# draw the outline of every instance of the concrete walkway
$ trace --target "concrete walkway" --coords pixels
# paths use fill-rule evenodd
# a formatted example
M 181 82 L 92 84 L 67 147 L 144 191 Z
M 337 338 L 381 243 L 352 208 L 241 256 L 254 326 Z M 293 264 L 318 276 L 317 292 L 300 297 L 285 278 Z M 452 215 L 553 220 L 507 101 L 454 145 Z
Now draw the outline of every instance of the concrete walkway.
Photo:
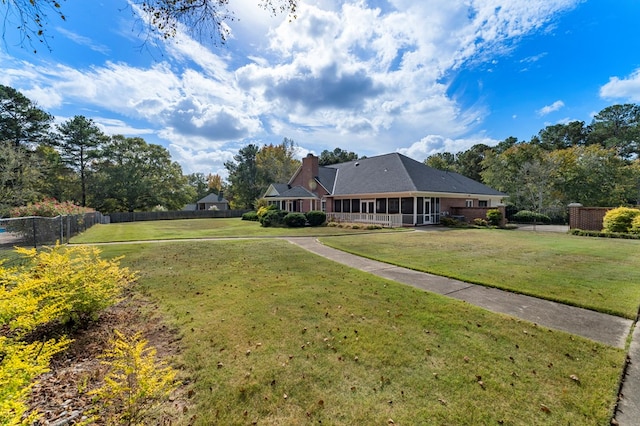
M 456 280 L 403 268 L 357 256 L 331 248 L 322 244 L 314 237 L 295 237 L 285 239 L 309 251 L 334 261 L 384 278 L 464 301 L 491 311 L 514 316 L 553 329 L 560 330 L 619 348 L 625 348 L 626 342 L 634 322 L 630 320 L 532 297 L 463 282 Z M 616 424 L 627 426 L 640 425 L 640 332 L 637 326 L 633 334 L 633 339 L 628 353 L 629 363 L 625 376 L 615 417 Z

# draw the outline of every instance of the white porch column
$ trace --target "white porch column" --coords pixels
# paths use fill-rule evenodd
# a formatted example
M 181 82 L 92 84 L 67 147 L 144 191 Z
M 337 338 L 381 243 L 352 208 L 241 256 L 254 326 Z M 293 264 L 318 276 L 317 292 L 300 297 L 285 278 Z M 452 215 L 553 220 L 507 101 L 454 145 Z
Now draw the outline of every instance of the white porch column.
M 417 224 L 417 218 L 418 212 L 417 214 L 418 207 L 417 196 L 414 196 L 413 198 L 414 204 L 413 208 L 414 212 L 413 217 L 413 225 L 416 226 Z

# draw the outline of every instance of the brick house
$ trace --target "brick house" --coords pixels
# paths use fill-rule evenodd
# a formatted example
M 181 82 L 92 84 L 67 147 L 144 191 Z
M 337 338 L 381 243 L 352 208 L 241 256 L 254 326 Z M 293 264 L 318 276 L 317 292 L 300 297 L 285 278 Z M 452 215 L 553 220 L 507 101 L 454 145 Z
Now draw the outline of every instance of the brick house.
M 457 173 L 438 170 L 398 153 L 392 153 L 383 155 L 326 166 L 319 166 L 318 157 L 310 154 L 303 158 L 302 164 L 286 184 L 271 184 L 263 196 L 270 204 L 276 204 L 282 211 L 305 212 L 312 210 L 323 210 L 329 218 L 341 221 L 375 223 L 391 226 L 413 226 L 437 224 L 443 216 L 454 215 L 462 209 L 480 209 L 500 206 L 507 195 Z

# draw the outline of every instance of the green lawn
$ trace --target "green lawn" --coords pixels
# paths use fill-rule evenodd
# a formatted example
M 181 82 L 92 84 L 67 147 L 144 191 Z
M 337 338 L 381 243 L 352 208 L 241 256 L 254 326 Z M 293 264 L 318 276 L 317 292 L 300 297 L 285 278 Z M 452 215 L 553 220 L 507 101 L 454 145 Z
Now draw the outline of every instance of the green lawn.
M 275 228 L 262 228 L 258 222 L 244 221 L 238 218 L 220 218 L 218 219 L 196 219 L 134 222 L 103 225 L 96 225 L 79 235 L 71 239 L 71 243 L 91 243 L 160 240 L 165 239 L 222 238 L 229 237 L 268 237 L 289 236 L 330 235 L 359 234 L 372 231 L 339 228 L 335 227 Z M 374 231 L 377 233 L 405 231 L 403 229 L 386 229 Z
M 244 425 L 248 424 L 281 425 L 320 424 L 343 425 L 378 424 L 504 424 L 508 425 L 557 424 L 607 425 L 616 400 L 617 387 L 626 354 L 621 350 L 473 307 L 468 304 L 418 290 L 342 266 L 280 240 L 230 240 L 224 241 L 176 241 L 171 243 L 114 245 L 102 247 L 104 256 L 126 255 L 123 264 L 141 272 L 138 286 L 182 332 L 184 352 L 179 363 L 192 380 L 195 408 L 184 415 L 199 425 Z M 413 234 L 403 234 L 402 238 L 411 237 L 408 246 L 417 244 Z
M 405 233 L 401 235 L 362 235 L 357 238 L 341 237 L 328 237 L 320 239 L 327 245 L 356 254 L 413 269 L 535 296 L 617 315 L 632 319 L 636 318 L 640 302 L 640 241 L 578 237 L 556 233 L 544 233 L 492 230 L 446 230 Z

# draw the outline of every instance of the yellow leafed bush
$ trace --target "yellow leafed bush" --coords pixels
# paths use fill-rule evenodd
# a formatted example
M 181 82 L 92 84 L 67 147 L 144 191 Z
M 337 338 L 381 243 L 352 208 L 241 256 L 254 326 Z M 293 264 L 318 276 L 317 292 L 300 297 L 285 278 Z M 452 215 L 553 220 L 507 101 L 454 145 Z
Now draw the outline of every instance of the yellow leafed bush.
M 0 366 L 0 424 L 7 425 L 31 424 L 37 418 L 37 412 L 25 418 L 21 418 L 28 408 L 25 402 L 32 387 L 34 378 L 48 371 L 49 362 L 52 356 L 65 349 L 69 342 L 69 339 L 50 340 L 43 342 L 25 343 L 0 336 L 0 353 L 3 357 Z
M 26 260 L 20 267 L 5 268 L 0 261 L 0 425 L 31 424 L 36 414 L 22 418 L 27 409 L 26 399 L 36 377 L 47 371 L 51 357 L 66 348 L 70 341 L 65 337 L 43 341 L 37 341 L 38 327 L 48 324 L 75 322 L 96 316 L 100 310 L 116 302 L 124 287 L 135 278 L 126 268 L 119 268 L 119 260 L 101 260 L 99 250 L 93 247 L 65 247 L 57 246 L 38 251 L 31 249 L 16 249 Z M 30 334 L 29 343 L 22 340 Z
M 116 330 L 115 337 L 110 343 L 110 348 L 102 355 L 103 363 L 109 367 L 109 371 L 106 376 L 102 387 L 91 392 L 96 398 L 97 411 L 108 425 L 136 425 L 143 424 L 144 417 L 153 408 L 155 404 L 171 393 L 176 387 L 175 383 L 176 372 L 170 367 L 156 359 L 156 352 L 154 348 L 147 346 L 147 341 L 138 333 L 132 336 L 127 336 Z
M 65 323 L 71 321 L 77 322 L 83 319 L 95 317 L 99 311 L 117 302 L 123 288 L 135 278 L 126 268 L 119 268 L 119 259 L 109 260 L 100 259 L 98 248 L 88 246 L 70 247 L 57 246 L 40 250 L 19 248 L 15 250 L 30 261 L 21 269 L 0 269 L 0 320 L 18 333 L 28 333 L 41 324 L 45 324 L 55 320 Z

